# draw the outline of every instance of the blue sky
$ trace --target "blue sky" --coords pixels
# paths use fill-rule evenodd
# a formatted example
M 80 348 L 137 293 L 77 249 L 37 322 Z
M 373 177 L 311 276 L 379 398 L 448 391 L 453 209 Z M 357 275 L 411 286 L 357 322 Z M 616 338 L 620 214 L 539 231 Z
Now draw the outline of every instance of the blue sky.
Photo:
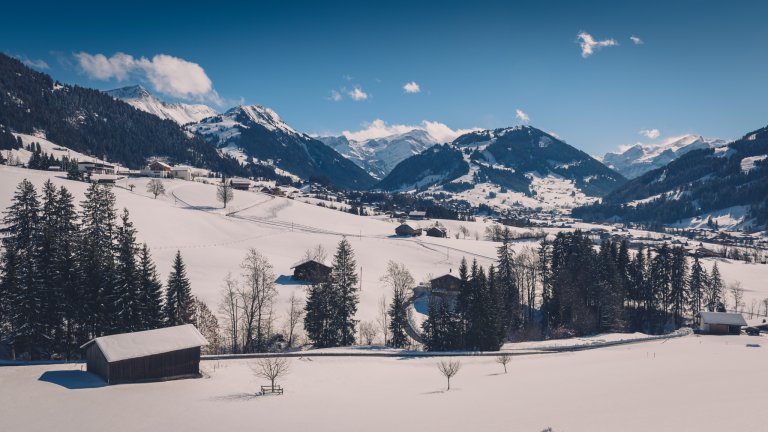
M 232 2 L 209 2 L 204 6 L 134 2 L 111 6 L 106 2 L 66 7 L 15 2 L 4 6 L 5 19 L 0 29 L 0 50 L 28 61 L 60 81 L 104 90 L 139 83 L 165 99 L 202 100 L 221 110 L 240 102 L 268 105 L 293 127 L 304 132 L 329 133 L 360 130 L 378 118 L 388 125 L 417 125 L 426 120 L 444 123 L 452 128 L 493 128 L 527 123 L 555 134 L 591 154 L 601 154 L 620 145 L 652 141 L 642 131 L 659 141 L 690 132 L 712 137 L 737 138 L 768 123 L 768 31 L 766 2 L 649 1 L 645 2 L 406 2 L 390 1 L 359 2 L 254 2 L 240 6 Z M 583 40 L 595 41 L 591 56 L 584 54 Z

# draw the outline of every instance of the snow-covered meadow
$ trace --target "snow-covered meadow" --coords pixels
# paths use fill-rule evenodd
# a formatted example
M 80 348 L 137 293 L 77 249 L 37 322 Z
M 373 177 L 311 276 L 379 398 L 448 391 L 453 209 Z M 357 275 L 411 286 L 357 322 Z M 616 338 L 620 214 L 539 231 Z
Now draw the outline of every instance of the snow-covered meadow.
M 71 364 L 0 367 L 0 414 L 4 430 L 68 430 L 91 431 L 184 430 L 188 431 L 243 430 L 391 431 L 395 430 L 486 431 L 540 431 L 550 426 L 555 432 L 644 431 L 764 431 L 765 383 L 768 379 L 768 339 L 764 336 L 688 336 L 680 338 L 569 353 L 514 356 L 506 375 L 493 357 L 461 357 L 462 368 L 447 392 L 435 358 L 306 357 L 291 360 L 290 373 L 279 382 L 285 389 L 284 396 L 255 396 L 264 381 L 253 376 L 248 360 L 204 361 L 201 366 L 206 378 L 153 383 L 106 386 L 97 378 L 81 371 L 81 364 Z

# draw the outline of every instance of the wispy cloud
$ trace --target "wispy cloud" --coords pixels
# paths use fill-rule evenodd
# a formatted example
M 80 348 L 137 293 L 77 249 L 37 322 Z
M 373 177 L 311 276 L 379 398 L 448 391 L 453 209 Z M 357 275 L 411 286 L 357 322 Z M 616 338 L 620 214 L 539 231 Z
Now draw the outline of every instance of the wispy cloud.
M 357 86 L 355 86 L 353 90 L 349 91 L 348 94 L 351 99 L 355 101 L 362 101 L 366 100 L 369 96 L 366 92 L 363 91 L 361 87 Z
M 634 43 L 632 44 L 639 45 L 644 44 L 644 41 L 639 37 L 633 35 L 629 37 L 631 38 L 629 39 Z
M 619 45 L 617 41 L 613 39 L 596 40 L 593 36 L 588 33 L 582 31 L 577 35 L 577 39 L 580 45 L 583 59 L 592 55 L 597 50 L 603 47 L 606 47 Z
M 527 113 L 526 113 L 520 109 L 516 109 L 515 111 L 515 115 L 517 119 L 524 123 L 528 123 L 530 120 L 530 118 Z
M 329 99 L 335 102 L 338 102 L 342 100 L 343 98 L 342 94 L 340 92 L 335 90 L 331 90 L 330 94 Z
M 84 52 L 74 54 L 80 67 L 91 79 L 124 81 L 131 77 L 136 77 L 149 82 L 155 91 L 174 97 L 182 99 L 212 102 L 220 106 L 224 103 L 213 87 L 212 82 L 200 65 L 180 58 L 164 54 L 158 54 L 149 59 L 145 57 L 136 58 L 131 55 L 119 52 L 109 57 L 102 54 L 91 54 Z
M 420 86 L 414 81 L 413 81 L 406 83 L 403 87 L 404 91 L 407 93 L 420 93 L 421 91 Z
M 350 140 L 361 141 L 385 137 L 393 135 L 406 133 L 415 130 L 421 130 L 425 131 L 438 142 L 450 142 L 459 136 L 479 129 L 475 128 L 465 129 L 452 129 L 443 123 L 425 120 L 416 125 L 394 124 L 389 124 L 380 119 L 376 119 L 371 122 L 363 124 L 363 129 L 354 132 L 346 130 L 341 133 Z
M 647 129 L 639 131 L 640 134 L 650 139 L 655 139 L 661 136 L 661 133 L 659 129 Z
M 14 57 L 20 61 L 27 66 L 36 69 L 42 70 L 46 70 L 50 68 L 47 62 L 41 59 L 31 59 L 24 55 L 15 55 Z

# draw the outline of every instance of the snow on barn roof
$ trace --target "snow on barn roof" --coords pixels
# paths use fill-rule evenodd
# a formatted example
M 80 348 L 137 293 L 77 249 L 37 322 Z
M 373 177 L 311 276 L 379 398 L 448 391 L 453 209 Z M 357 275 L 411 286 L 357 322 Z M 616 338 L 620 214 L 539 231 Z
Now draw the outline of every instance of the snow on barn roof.
M 321 262 L 314 259 L 304 259 L 300 261 L 299 261 L 289 268 L 293 269 L 302 265 L 313 262 L 321 265 L 327 268 L 332 268 L 322 262 Z
M 699 314 L 701 318 L 701 322 L 707 324 L 717 324 L 739 326 L 746 326 L 747 324 L 741 313 L 736 313 L 716 312 L 702 311 Z
M 208 345 L 208 342 L 192 323 L 178 326 L 152 330 L 98 337 L 80 347 L 84 348 L 92 343 L 96 343 L 108 362 L 113 362 L 159 354 Z

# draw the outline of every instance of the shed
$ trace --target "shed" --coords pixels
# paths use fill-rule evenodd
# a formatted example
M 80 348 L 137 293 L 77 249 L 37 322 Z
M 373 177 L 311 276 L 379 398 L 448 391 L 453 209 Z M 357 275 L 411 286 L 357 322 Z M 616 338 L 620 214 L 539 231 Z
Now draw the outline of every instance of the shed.
M 95 338 L 80 347 L 86 351 L 87 370 L 99 376 L 109 384 L 163 380 L 198 377 L 201 348 L 209 343 L 192 324 L 145 331 L 112 335 Z
M 332 267 L 326 265 L 320 262 L 313 260 L 304 260 L 291 267 L 294 270 L 293 279 L 301 281 L 306 281 L 315 283 L 328 281 L 330 278 Z
M 716 312 L 702 311 L 699 312 L 700 326 L 701 333 L 708 334 L 716 334 L 721 335 L 728 334 L 739 335 L 742 327 L 748 326 L 741 313 Z
M 422 232 L 421 228 L 414 228 L 407 224 L 403 223 L 397 227 L 395 231 L 396 235 L 401 236 L 421 236 Z
M 421 220 L 426 219 L 426 211 L 411 211 L 408 215 L 409 219 L 416 220 Z
M 249 190 L 251 186 L 251 180 L 242 178 L 232 178 L 228 180 L 230 184 L 233 189 L 242 190 Z
M 427 236 L 444 238 L 447 237 L 447 232 L 446 228 L 433 226 L 434 227 L 431 227 L 426 230 L 426 234 Z
M 461 283 L 461 279 L 457 277 L 450 273 L 432 279 L 430 282 L 431 289 L 433 294 L 456 294 L 460 291 Z
M 171 169 L 170 173 L 171 177 L 186 180 L 190 182 L 193 178 L 192 168 L 188 166 L 176 166 Z

